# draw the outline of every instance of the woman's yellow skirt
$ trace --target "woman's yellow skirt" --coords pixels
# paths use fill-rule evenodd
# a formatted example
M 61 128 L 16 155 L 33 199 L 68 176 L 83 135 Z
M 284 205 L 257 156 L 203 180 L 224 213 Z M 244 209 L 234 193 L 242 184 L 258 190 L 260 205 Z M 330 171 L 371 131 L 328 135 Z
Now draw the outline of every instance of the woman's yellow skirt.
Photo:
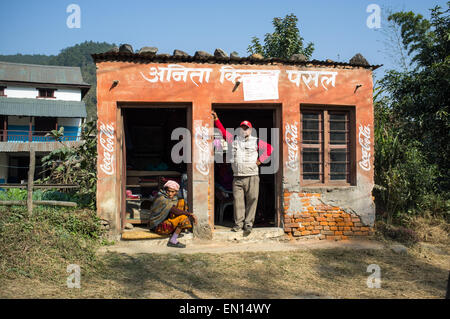
M 173 233 L 177 227 L 181 227 L 179 228 L 184 229 L 192 228 L 192 225 L 190 221 L 188 216 L 184 215 L 179 215 L 177 216 L 173 214 L 169 217 L 169 218 L 158 225 L 155 230 L 156 233 L 162 235 L 167 235 Z

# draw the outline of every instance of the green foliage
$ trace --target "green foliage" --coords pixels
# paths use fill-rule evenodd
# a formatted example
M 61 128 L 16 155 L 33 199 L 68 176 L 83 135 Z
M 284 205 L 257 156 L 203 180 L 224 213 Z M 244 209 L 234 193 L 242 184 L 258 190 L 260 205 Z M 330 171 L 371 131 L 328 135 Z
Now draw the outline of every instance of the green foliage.
M 284 18 L 277 17 L 273 19 L 274 32 L 265 34 L 264 45 L 261 45 L 260 41 L 257 37 L 253 37 L 247 51 L 251 54 L 258 53 L 267 58 L 274 57 L 288 59 L 294 54 L 302 54 L 309 58 L 310 58 L 314 50 L 314 44 L 310 42 L 305 48 L 303 42 L 304 39 L 300 36 L 300 32 L 297 26 L 298 18 L 293 14 L 284 16 Z
M 421 68 L 430 67 L 436 63 L 441 63 L 448 59 L 450 48 L 450 28 L 449 7 L 446 11 L 442 12 L 441 7 L 437 6 L 431 10 L 431 21 L 426 20 L 422 15 L 411 12 L 400 12 L 392 14 L 388 18 L 389 21 L 393 21 L 401 27 L 401 34 L 404 47 L 412 57 L 412 61 L 417 63 L 417 67 Z M 450 2 L 447 2 L 447 6 L 450 6 Z
M 17 201 L 26 200 L 27 196 L 27 191 L 23 189 L 17 188 L 10 188 L 3 191 L 0 191 L 0 200 L 15 201 Z
M 49 189 L 43 190 L 39 189 L 35 189 L 33 192 L 33 200 L 47 200 L 64 201 L 68 201 L 79 202 L 80 198 L 77 193 L 66 193 L 59 191 L 56 189 Z M 0 200 L 15 201 L 23 201 L 27 199 L 27 189 L 11 188 L 4 191 L 0 191 Z
M 72 147 L 64 146 L 51 152 L 42 158 L 43 168 L 50 173 L 43 181 L 49 183 L 76 184 L 81 187 L 75 192 L 71 191 L 46 193 L 46 199 L 68 200 L 64 198 L 74 200 L 83 207 L 95 208 L 96 198 L 96 165 L 97 153 L 96 122 L 87 122 L 82 125 L 81 132 L 81 138 L 83 143 L 76 147 Z M 54 134 L 59 134 L 59 132 L 54 132 Z M 65 193 L 67 197 L 61 195 Z
M 46 134 L 45 136 L 47 137 L 51 137 L 55 140 L 57 141 L 61 141 L 61 140 L 64 136 L 64 127 L 60 127 L 59 130 L 51 130 L 51 132 Z
M 35 64 L 44 65 L 48 65 L 50 60 L 55 56 L 51 55 L 50 56 L 44 55 L 23 55 L 19 53 L 20 54 L 12 55 L 0 55 L 0 61 L 10 62 L 15 63 Z
M 448 216 L 450 178 L 449 180 L 450 136 L 449 97 L 448 93 L 450 65 L 449 50 L 450 34 L 448 10 L 442 12 L 438 6 L 432 10 L 430 21 L 411 12 L 400 12 L 392 14 L 388 19 L 398 24 L 401 30 L 403 45 L 416 65 L 412 71 L 398 72 L 391 69 L 381 81 L 374 98 L 375 118 L 375 181 L 376 187 L 374 191 L 378 209 L 382 211 L 388 222 L 410 216 L 426 214 Z M 381 92 L 386 94 L 380 99 Z
M 389 17 L 401 26 L 403 44 L 417 65 L 413 71 L 407 72 L 390 71 L 381 81 L 381 86 L 388 95 L 390 99 L 389 105 L 397 119 L 395 124 L 400 134 L 407 140 L 420 142 L 420 148 L 431 165 L 436 164 L 439 171 L 438 182 L 439 192 L 448 192 L 450 188 L 450 179 L 448 178 L 450 170 L 450 142 L 450 117 L 448 88 L 450 87 L 450 34 L 450 19 L 448 14 L 449 10 L 442 12 L 438 6 L 432 10 L 431 21 L 425 20 L 422 16 L 409 12 L 401 12 L 393 14 Z
M 375 184 L 379 186 L 374 191 L 376 197 L 378 209 L 386 213 L 387 221 L 392 223 L 392 219 L 406 213 L 417 213 L 419 207 L 425 203 L 428 194 L 435 192 L 435 185 L 438 174 L 436 165 L 429 164 L 422 150 L 422 145 L 416 140 L 409 140 L 404 137 L 398 129 L 395 114 L 387 105 L 380 101 L 374 104 L 375 110 L 375 122 L 376 124 L 374 133 L 375 141 Z
M 46 200 L 63 201 L 76 202 L 83 207 L 90 207 L 95 204 L 90 202 L 92 199 L 92 195 L 87 195 L 83 196 L 77 192 L 73 192 L 65 193 L 60 191 L 56 189 L 49 189 L 43 190 L 39 189 L 35 189 L 33 192 L 33 200 Z M 0 191 L 0 200 L 11 201 L 27 201 L 27 189 L 11 188 L 4 191 Z
M 26 189 L 14 188 L 10 188 L 3 191 L 0 191 L 0 200 L 15 201 L 22 201 L 27 199 L 27 191 Z M 33 191 L 33 200 L 43 200 L 47 191 L 38 189 L 37 189 Z

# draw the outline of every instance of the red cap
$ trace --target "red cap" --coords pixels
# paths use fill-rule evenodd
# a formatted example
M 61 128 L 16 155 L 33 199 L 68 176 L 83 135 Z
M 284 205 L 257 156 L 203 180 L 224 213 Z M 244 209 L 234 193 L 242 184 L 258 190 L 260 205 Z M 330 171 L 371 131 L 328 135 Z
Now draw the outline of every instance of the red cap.
M 250 128 L 252 128 L 252 124 L 248 121 L 245 121 L 241 122 L 240 126 L 244 125 Z

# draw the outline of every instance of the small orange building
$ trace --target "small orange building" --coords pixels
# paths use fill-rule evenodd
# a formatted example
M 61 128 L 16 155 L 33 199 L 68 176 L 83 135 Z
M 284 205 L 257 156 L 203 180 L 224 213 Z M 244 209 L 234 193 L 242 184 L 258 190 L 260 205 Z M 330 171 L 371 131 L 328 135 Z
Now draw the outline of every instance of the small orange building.
M 220 163 L 230 149 L 215 130 L 211 111 L 216 111 L 225 128 L 234 129 L 245 119 L 253 124 L 255 133 L 274 147 L 270 160 L 261 167 L 259 203 L 254 227 L 278 227 L 291 236 L 316 236 L 320 238 L 337 239 L 371 235 L 376 212 L 371 194 L 374 183 L 373 91 L 372 72 L 377 66 L 369 65 L 359 54 L 347 64 L 330 61 L 307 61 L 298 55 L 286 60 L 273 58 L 265 60 L 256 55 L 244 58 L 223 55 L 223 51 L 216 51 L 215 56 L 199 51 L 192 57 L 177 49 L 172 56 L 141 49 L 139 53 L 122 49 L 93 55 L 97 68 L 98 157 L 97 208 L 99 216 L 108 223 L 113 234 L 119 234 L 126 223 L 143 223 L 156 191 L 168 179 L 175 179 L 182 184 L 189 209 L 198 216 L 199 222 L 194 231 L 194 235 L 201 238 L 213 238 L 215 225 L 230 225 L 232 218 L 232 194 L 228 191 L 230 178 L 228 164 Z M 125 195 L 127 190 L 140 198 Z

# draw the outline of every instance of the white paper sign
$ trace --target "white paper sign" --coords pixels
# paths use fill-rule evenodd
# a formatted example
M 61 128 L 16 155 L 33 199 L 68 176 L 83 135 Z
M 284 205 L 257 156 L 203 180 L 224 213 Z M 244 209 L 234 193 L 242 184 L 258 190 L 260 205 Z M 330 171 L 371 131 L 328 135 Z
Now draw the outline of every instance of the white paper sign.
M 279 98 L 278 89 L 278 75 L 254 74 L 250 74 L 246 75 L 241 76 L 243 84 L 244 96 L 244 101 L 266 100 L 277 99 Z

